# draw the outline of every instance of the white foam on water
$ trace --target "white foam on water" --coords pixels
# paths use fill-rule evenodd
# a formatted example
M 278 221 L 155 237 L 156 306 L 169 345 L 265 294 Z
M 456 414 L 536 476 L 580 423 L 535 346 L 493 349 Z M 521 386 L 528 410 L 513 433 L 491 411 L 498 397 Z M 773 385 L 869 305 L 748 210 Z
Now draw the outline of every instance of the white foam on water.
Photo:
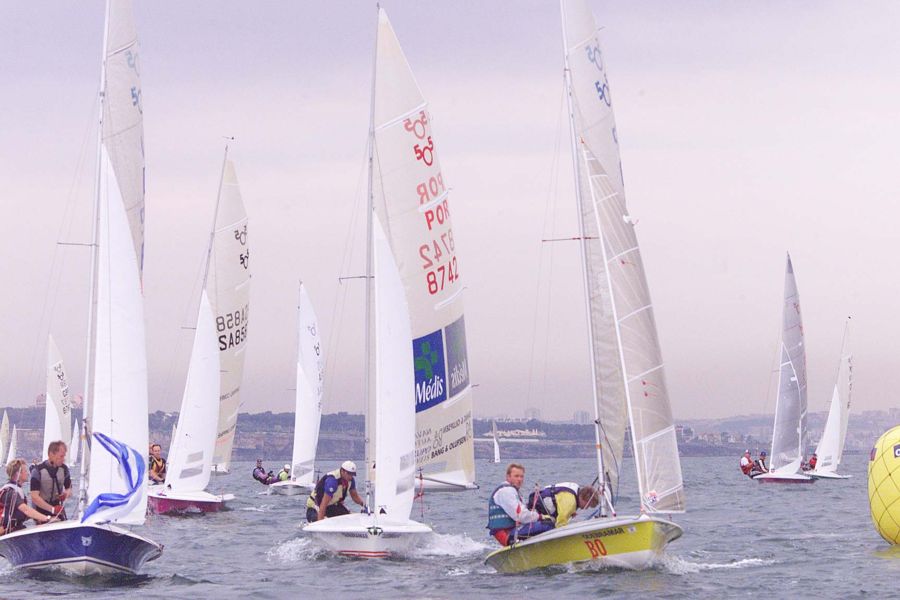
M 689 561 L 674 555 L 664 554 L 657 564 L 664 570 L 672 574 L 679 575 L 683 575 L 697 573 L 704 571 L 726 569 L 737 569 L 775 564 L 777 561 L 769 559 L 753 558 L 746 558 L 725 563 L 697 563 Z
M 459 557 L 484 553 L 489 548 L 489 544 L 476 541 L 463 534 L 445 534 L 433 533 L 427 536 L 422 544 L 408 552 L 408 556 L 415 558 L 442 556 Z
M 326 550 L 314 543 L 312 539 L 304 537 L 292 539 L 271 548 L 267 553 L 267 559 L 284 562 L 293 562 L 313 560 L 329 553 Z

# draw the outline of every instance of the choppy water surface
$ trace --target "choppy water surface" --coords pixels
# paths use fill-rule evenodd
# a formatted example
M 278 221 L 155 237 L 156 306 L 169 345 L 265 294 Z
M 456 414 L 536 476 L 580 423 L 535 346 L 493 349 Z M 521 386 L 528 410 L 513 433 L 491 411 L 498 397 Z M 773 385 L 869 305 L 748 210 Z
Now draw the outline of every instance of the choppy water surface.
M 865 456 L 847 456 L 845 462 L 851 480 L 822 482 L 797 488 L 761 485 L 739 475 L 736 458 L 686 458 L 682 460 L 690 512 L 675 518 L 686 531 L 654 569 L 642 572 L 564 567 L 517 575 L 497 575 L 482 560 L 495 545 L 484 529 L 487 495 L 502 478 L 504 465 L 478 463 L 481 490 L 473 493 L 431 494 L 425 498 L 425 520 L 437 531 L 426 544 L 407 557 L 377 561 L 337 558 L 322 551 L 305 539 L 299 528 L 304 515 L 305 498 L 259 495 L 263 488 L 250 478 L 251 463 L 238 464 L 233 474 L 214 478 L 210 489 L 237 494 L 227 513 L 181 517 L 151 517 L 141 533 L 165 545 L 163 557 L 147 565 L 144 576 L 111 582 L 70 580 L 30 576 L 0 566 L 0 597 L 52 596 L 87 597 L 233 598 L 238 596 L 265 598 L 319 596 L 327 586 L 343 598 L 529 596 L 546 591 L 558 597 L 588 596 L 642 597 L 664 594 L 669 597 L 894 597 L 900 577 L 900 552 L 892 552 L 872 528 L 868 514 Z M 595 466 L 591 460 L 527 460 L 525 488 L 567 480 L 590 482 Z M 634 505 L 633 498 L 622 497 L 619 509 L 624 515 Z M 422 517 L 417 503 L 414 518 Z

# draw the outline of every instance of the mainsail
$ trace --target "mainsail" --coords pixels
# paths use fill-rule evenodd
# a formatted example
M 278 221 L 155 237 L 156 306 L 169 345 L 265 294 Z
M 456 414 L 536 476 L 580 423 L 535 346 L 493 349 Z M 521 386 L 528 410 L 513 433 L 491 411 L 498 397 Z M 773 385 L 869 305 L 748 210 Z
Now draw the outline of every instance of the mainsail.
M 296 378 L 296 394 L 292 465 L 292 480 L 302 484 L 314 484 L 314 465 L 321 418 L 321 405 L 323 396 L 324 370 L 322 347 L 318 329 L 318 322 L 305 286 L 301 283 L 299 292 L 298 309 L 298 348 Z
M 227 472 L 230 466 L 238 412 L 241 404 L 240 397 L 248 326 L 249 306 L 250 260 L 247 233 L 247 215 L 242 201 L 233 163 L 226 159 L 224 166 L 212 237 L 206 289 L 214 313 L 220 356 L 221 380 L 216 442 L 212 465 L 216 471 Z
M 841 462 L 845 441 L 849 417 L 852 387 L 852 356 L 849 349 L 849 319 L 845 326 L 843 337 L 837 378 L 833 392 L 829 411 L 822 437 L 816 449 L 817 458 L 816 471 L 834 473 Z
M 2 421 L 0 424 L 0 456 L 5 456 L 9 445 L 10 431 L 10 422 L 7 411 L 4 409 Z
M 218 337 L 208 297 L 204 290 L 201 296 L 191 357 L 176 432 L 170 446 L 165 484 L 167 488 L 176 491 L 203 491 L 208 484 L 211 474 L 212 454 L 215 441 L 220 379 Z
M 11 433 L 7 455 L 6 460 L 7 465 L 12 461 L 17 458 L 17 429 L 15 425 L 14 425 Z
M 662 360 L 645 273 L 632 222 L 627 212 L 610 90 L 598 30 L 590 10 L 584 0 L 562 0 L 567 87 L 571 119 L 585 289 L 597 424 L 597 439 L 603 475 L 616 499 L 624 445 L 626 423 L 630 426 L 642 508 L 646 512 L 679 512 L 684 510 L 684 491 L 672 414 L 665 383 Z
M 778 389 L 771 456 L 771 469 L 787 473 L 793 473 L 799 471 L 803 457 L 802 453 L 806 445 L 807 391 L 806 361 L 802 320 L 799 297 L 791 260 L 788 254 L 786 262 L 779 376 Z
M 497 431 L 496 422 L 492 420 L 492 427 L 493 449 L 493 463 L 499 463 L 501 459 L 500 458 L 500 449 L 497 435 Z
M 374 211 L 383 229 L 402 281 L 409 310 L 412 333 L 416 434 L 416 465 L 423 476 L 425 488 L 461 491 L 474 487 L 475 471 L 472 417 L 472 397 L 468 365 L 460 270 L 452 227 L 448 185 L 441 168 L 431 127 L 432 117 L 386 14 L 380 9 L 377 39 L 372 125 L 374 135 L 372 173 Z
M 49 443 L 56 441 L 64 441 L 69 451 L 68 460 L 71 464 L 77 459 L 77 455 L 72 453 L 71 442 L 72 425 L 70 395 L 67 373 L 58 348 L 53 340 L 52 336 L 48 336 L 48 358 L 45 399 L 44 432 L 41 453 L 46 460 Z
M 144 243 L 143 226 L 145 216 L 144 163 L 139 51 L 130 0 L 109 0 L 101 87 L 102 99 L 98 177 L 97 218 L 95 229 L 93 317 L 91 321 L 88 380 L 90 385 L 86 405 L 86 417 L 91 433 L 103 434 L 143 454 L 148 446 L 148 416 L 147 367 L 141 279 Z M 129 503 L 112 511 L 99 510 L 91 515 L 90 522 L 113 520 L 119 523 L 142 524 L 146 511 L 146 484 L 132 491 L 134 482 L 121 474 L 119 460 L 103 448 L 95 448 L 85 468 L 88 475 L 87 495 L 89 499 L 107 493 L 128 495 Z

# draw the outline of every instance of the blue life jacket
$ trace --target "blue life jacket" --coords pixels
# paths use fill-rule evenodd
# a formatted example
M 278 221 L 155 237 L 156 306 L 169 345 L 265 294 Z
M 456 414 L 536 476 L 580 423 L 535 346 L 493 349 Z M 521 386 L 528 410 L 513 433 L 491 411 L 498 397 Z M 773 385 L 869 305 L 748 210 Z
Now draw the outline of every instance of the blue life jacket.
M 541 514 L 555 517 L 558 511 L 556 500 L 556 494 L 562 492 L 572 493 L 577 499 L 579 488 L 577 484 L 566 482 L 554 485 L 546 486 L 538 491 L 532 492 L 528 498 L 528 507 L 536 511 Z M 534 497 L 539 493 L 539 498 Z
M 501 489 L 505 487 L 513 487 L 508 482 L 504 482 L 493 491 L 490 497 L 488 505 L 488 523 L 486 528 L 492 532 L 505 529 L 511 529 L 516 527 L 516 521 L 511 517 L 507 513 L 494 499 L 496 493 Z

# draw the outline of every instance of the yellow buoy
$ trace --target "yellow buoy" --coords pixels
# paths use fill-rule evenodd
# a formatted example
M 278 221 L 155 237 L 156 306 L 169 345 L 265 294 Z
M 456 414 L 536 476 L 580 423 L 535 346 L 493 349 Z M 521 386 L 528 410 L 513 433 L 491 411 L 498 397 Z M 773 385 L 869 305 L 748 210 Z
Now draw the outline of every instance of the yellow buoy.
M 871 452 L 868 470 L 868 492 L 871 516 L 876 530 L 885 540 L 892 544 L 900 544 L 900 425 L 886 432 L 879 438 Z

